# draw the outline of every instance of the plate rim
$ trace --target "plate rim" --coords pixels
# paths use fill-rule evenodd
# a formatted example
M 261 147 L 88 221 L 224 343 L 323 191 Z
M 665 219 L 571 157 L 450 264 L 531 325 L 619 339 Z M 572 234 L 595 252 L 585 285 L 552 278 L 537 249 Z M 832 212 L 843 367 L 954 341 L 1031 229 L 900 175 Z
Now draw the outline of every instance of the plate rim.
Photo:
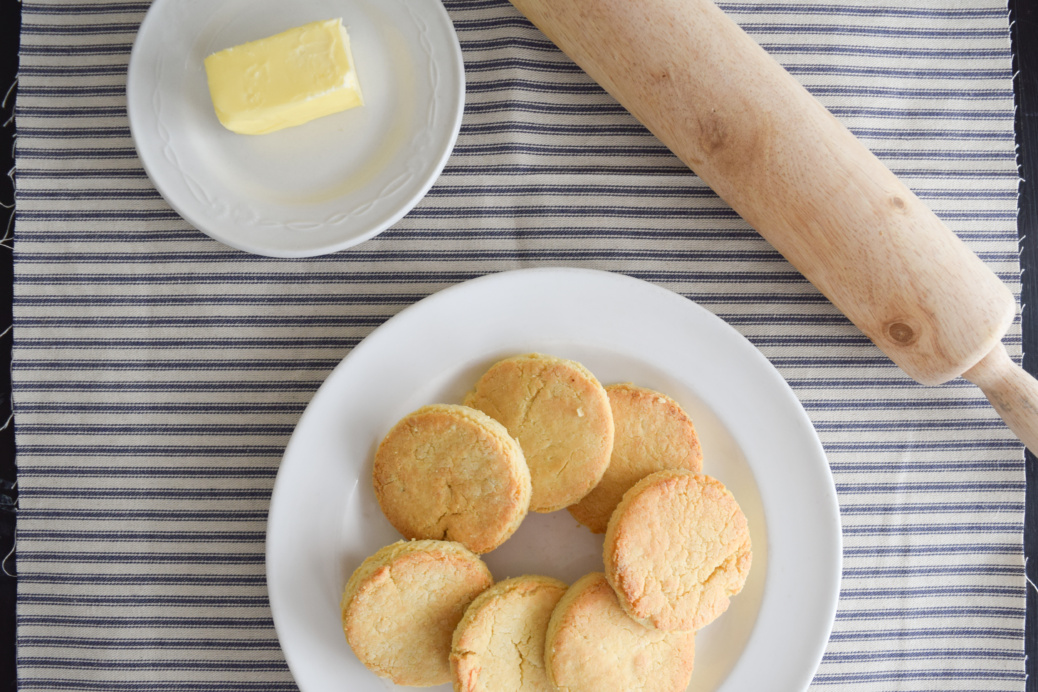
M 745 351 L 769 372 L 792 405 L 787 412 L 799 419 L 807 444 L 813 448 L 824 469 L 819 469 L 827 481 L 828 501 L 817 516 L 831 521 L 829 553 L 831 560 L 826 571 L 828 594 L 814 592 L 812 596 L 824 598 L 825 623 L 811 636 L 801 640 L 799 649 L 808 651 L 801 674 L 803 690 L 810 685 L 822 660 L 834 625 L 842 584 L 843 544 L 842 523 L 835 483 L 824 448 L 810 419 L 796 394 L 778 370 L 748 338 L 712 312 L 670 289 L 620 272 L 571 267 L 532 267 L 489 273 L 445 287 L 407 306 L 377 327 L 348 352 L 332 370 L 314 393 L 300 417 L 286 446 L 272 490 L 268 514 L 265 550 L 265 573 L 273 623 L 283 654 L 296 683 L 300 685 L 294 669 L 300 662 L 289 659 L 284 639 L 285 617 L 274 595 L 279 578 L 279 565 L 274 552 L 277 548 L 271 531 L 286 502 L 281 479 L 295 465 L 289 460 L 299 442 L 297 432 L 314 404 L 327 395 L 333 376 L 351 367 L 352 363 L 363 359 L 368 351 L 378 346 L 379 337 L 371 338 L 386 326 L 408 321 L 411 315 L 424 310 L 430 305 L 449 301 L 469 290 L 478 290 L 491 283 L 546 277 L 548 281 L 584 277 L 592 280 L 628 282 L 628 287 L 640 287 L 647 292 L 671 301 L 679 300 L 701 317 L 712 321 L 742 342 Z M 752 624 L 745 648 L 758 636 L 761 624 L 759 617 Z M 772 551 L 771 529 L 766 525 L 769 579 Z M 723 689 L 728 689 L 729 679 L 741 666 L 738 662 L 721 684 Z M 761 603 L 762 609 L 769 589 L 766 580 Z M 747 457 L 747 462 L 756 479 L 753 462 Z M 766 493 L 761 490 L 761 501 L 764 505 Z
M 128 127 L 137 157 L 149 181 L 163 199 L 178 215 L 199 232 L 231 248 L 261 256 L 282 259 L 297 259 L 327 255 L 352 247 L 371 239 L 394 225 L 422 201 L 440 177 L 459 137 L 465 108 L 467 81 L 460 41 L 448 11 L 441 0 L 419 3 L 415 6 L 431 13 L 450 30 L 450 61 L 452 77 L 457 79 L 458 87 L 453 99 L 444 100 L 453 110 L 448 136 L 441 150 L 429 159 L 431 163 L 422 182 L 402 205 L 386 218 L 362 232 L 337 241 L 301 248 L 271 248 L 227 235 L 211 228 L 206 219 L 186 209 L 160 184 L 157 165 L 146 153 L 149 149 L 142 144 L 144 121 L 149 119 L 139 109 L 133 92 L 141 78 L 135 78 L 135 72 L 139 70 L 146 28 L 167 5 L 183 2 L 187 0 L 153 0 L 135 34 L 127 66 L 126 94 Z M 286 233 L 293 232 L 282 224 Z M 405 5 L 411 0 L 398 0 Z

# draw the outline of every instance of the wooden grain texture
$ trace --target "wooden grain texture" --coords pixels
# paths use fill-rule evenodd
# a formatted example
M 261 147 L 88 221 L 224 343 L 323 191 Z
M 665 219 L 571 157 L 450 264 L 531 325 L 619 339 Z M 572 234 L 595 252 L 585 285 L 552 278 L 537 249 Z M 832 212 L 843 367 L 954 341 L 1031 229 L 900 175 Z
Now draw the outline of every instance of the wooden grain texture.
M 989 401 L 1010 428 L 1031 451 L 1038 450 L 1038 382 L 1013 361 L 1001 342 L 979 362 L 964 373 L 964 377 L 980 387 Z
M 925 384 L 938 384 L 962 374 L 997 346 L 1016 315 L 1016 301 L 1003 282 L 849 131 L 710 0 L 511 0 L 514 5 L 704 180 L 910 376 Z

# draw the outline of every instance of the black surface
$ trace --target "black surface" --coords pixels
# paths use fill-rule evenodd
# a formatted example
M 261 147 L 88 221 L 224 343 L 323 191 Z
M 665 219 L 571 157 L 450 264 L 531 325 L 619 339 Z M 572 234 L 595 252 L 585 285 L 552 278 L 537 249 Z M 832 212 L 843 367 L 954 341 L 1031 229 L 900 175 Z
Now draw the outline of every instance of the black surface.
M 1019 221 L 1024 309 L 1023 330 L 1024 368 L 1038 376 L 1038 3 L 1034 0 L 1008 0 L 1013 27 L 1014 52 L 1016 60 L 1017 129 L 1022 179 Z M 7 95 L 0 122 L 6 122 L 12 114 L 14 95 L 6 93 L 16 74 L 21 5 L 15 0 L 0 0 L 0 99 Z M 0 430 L 0 560 L 12 549 L 15 520 L 14 504 L 16 499 L 13 425 Z M 16 689 L 14 634 L 15 628 L 15 580 L 0 570 L 0 692 Z M 1026 626 L 1028 692 L 1038 692 L 1038 588 L 1028 586 Z M 1027 555 L 1033 558 L 1038 552 L 1038 463 L 1029 451 L 1027 457 L 1027 504 L 1025 541 Z M 12 259 L 10 239 L 0 242 L 0 332 L 11 324 Z M 0 127 L 0 200 L 5 206 L 13 202 L 13 185 L 7 174 L 13 167 L 13 124 Z M 7 420 L 10 410 L 10 358 L 11 336 L 9 332 L 0 337 L 0 426 Z M 0 207 L 0 237 L 7 228 L 11 211 Z M 1038 563 L 1032 559 L 1027 570 L 1031 581 L 1038 583 Z M 3 563 L 13 573 L 13 556 Z
M 7 98 L 0 112 L 0 159 L 0 204 L 13 205 L 15 184 L 8 174 L 14 167 L 13 151 L 14 129 L 13 115 L 15 94 L 7 89 L 13 84 L 17 68 L 21 3 L 11 0 L 0 0 L 0 99 Z M 14 440 L 14 426 L 9 424 L 0 433 L 0 561 L 11 574 L 15 572 L 14 545 L 16 478 Z M 16 690 L 15 647 L 15 610 L 16 580 L 0 569 L 0 691 Z M 12 265 L 11 238 L 0 241 L 0 333 L 11 325 L 12 281 L 13 276 Z M 9 329 L 0 339 L 0 426 L 7 422 L 11 411 L 11 381 L 10 377 L 11 333 Z M 14 209 L 0 208 L 0 238 L 10 231 Z
M 1013 37 L 1016 79 L 1015 87 L 1017 106 L 1016 126 L 1022 184 L 1020 190 L 1018 228 L 1021 241 L 1023 328 L 1024 368 L 1033 374 L 1038 374 L 1038 4 L 1032 0 L 1009 0 L 1010 18 L 1013 23 Z M 1034 559 L 1038 552 L 1038 462 L 1029 450 L 1026 454 L 1027 476 L 1025 531 L 1025 552 L 1028 557 L 1027 572 L 1032 583 L 1037 582 L 1038 567 Z M 1027 590 L 1027 610 L 1025 624 L 1028 681 L 1026 687 L 1027 692 L 1038 692 L 1038 592 L 1029 586 Z

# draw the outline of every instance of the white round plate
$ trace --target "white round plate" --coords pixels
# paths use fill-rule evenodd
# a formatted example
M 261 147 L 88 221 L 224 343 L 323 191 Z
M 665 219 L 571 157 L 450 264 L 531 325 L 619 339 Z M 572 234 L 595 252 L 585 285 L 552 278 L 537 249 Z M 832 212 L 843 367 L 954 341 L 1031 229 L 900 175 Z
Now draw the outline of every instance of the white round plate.
M 128 72 L 127 97 L 131 133 L 145 170 L 166 201 L 193 226 L 231 247 L 272 257 L 307 257 L 335 252 L 370 238 L 399 220 L 424 196 L 439 175 L 456 141 L 463 111 L 465 85 L 461 51 L 453 24 L 438 0 L 155 0 L 143 21 L 133 47 Z M 211 53 L 311 22 L 341 16 L 349 34 L 366 105 L 269 134 L 253 136 L 232 133 L 219 124 L 212 105 L 202 60 Z
M 695 670 L 689 690 L 737 692 L 748 690 L 800 690 L 808 687 L 826 646 L 835 614 L 841 571 L 841 527 L 834 484 L 822 447 L 805 412 L 784 379 L 744 337 L 713 314 L 671 291 L 627 276 L 590 270 L 549 268 L 496 273 L 449 288 L 412 305 L 376 329 L 339 364 L 312 399 L 287 446 L 274 489 L 267 529 L 267 581 L 275 626 L 295 681 L 304 692 L 396 689 L 361 666 L 349 647 L 341 629 L 339 605 L 345 582 L 364 558 L 400 537 L 381 514 L 370 483 L 372 455 L 381 438 L 399 418 L 427 403 L 458 403 L 485 369 L 501 357 L 537 351 L 581 361 L 605 384 L 630 381 L 671 395 L 692 415 L 702 444 L 704 472 L 724 482 L 740 503 L 750 524 L 755 558 L 748 581 L 727 612 L 697 635 Z M 584 574 L 602 570 L 602 537 L 591 534 L 565 511 L 529 515 L 511 540 L 484 557 L 496 579 L 527 573 L 547 574 L 571 582 Z

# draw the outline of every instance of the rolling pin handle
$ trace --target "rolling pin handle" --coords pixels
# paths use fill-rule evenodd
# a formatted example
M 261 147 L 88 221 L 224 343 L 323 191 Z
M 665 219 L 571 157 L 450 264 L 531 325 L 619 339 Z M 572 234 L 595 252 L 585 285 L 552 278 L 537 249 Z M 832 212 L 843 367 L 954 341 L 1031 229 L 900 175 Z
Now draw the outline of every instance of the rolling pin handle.
M 962 376 L 979 387 L 1008 426 L 1034 455 L 1038 455 L 1038 381 L 1019 366 L 1010 358 L 1003 344 L 999 344 L 987 355 Z

